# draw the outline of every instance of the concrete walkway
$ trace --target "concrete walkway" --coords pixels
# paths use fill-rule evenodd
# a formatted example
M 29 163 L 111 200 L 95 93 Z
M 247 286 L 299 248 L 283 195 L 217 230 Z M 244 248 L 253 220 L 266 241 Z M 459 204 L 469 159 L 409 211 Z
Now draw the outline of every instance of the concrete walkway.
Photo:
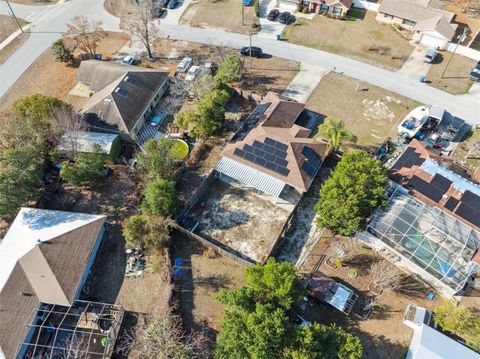
M 411 54 L 402 67 L 398 72 L 407 76 L 413 79 L 418 80 L 420 77 L 420 75 L 426 75 L 430 67 L 430 64 L 424 61 L 424 57 L 428 49 L 423 46 L 417 45 Z
M 300 70 L 296 76 L 284 91 L 282 95 L 291 99 L 302 103 L 306 103 L 308 99 L 317 86 L 320 81 L 324 75 L 325 75 L 330 71 L 319 67 L 306 64 L 302 64 Z

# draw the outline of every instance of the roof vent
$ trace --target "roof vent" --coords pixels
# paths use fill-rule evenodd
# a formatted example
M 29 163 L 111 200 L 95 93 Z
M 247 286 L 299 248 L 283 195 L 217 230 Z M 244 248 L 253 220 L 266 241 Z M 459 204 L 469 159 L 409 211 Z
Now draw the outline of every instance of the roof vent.
M 445 193 L 442 197 L 443 199 L 447 199 L 449 196 L 446 194 Z

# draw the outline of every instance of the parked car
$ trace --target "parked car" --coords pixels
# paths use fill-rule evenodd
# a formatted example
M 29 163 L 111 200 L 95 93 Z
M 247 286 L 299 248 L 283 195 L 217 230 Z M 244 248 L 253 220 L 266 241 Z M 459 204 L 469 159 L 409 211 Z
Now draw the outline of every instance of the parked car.
M 281 13 L 278 19 L 281 24 L 285 24 L 287 25 L 292 24 L 296 20 L 295 16 L 288 12 L 285 12 Z
M 201 72 L 202 75 L 207 75 L 214 76 L 217 70 L 217 66 L 215 63 L 209 62 L 205 64 Z
M 240 51 L 241 55 L 245 56 L 260 57 L 262 56 L 263 52 L 263 51 L 261 48 L 257 47 L 243 47 Z
M 429 63 L 433 63 L 438 55 L 439 54 L 437 50 L 434 48 L 430 48 L 426 53 L 424 59 L 425 62 Z
M 168 9 L 173 9 L 177 6 L 178 2 L 177 0 L 169 0 L 167 6 Z
M 469 74 L 469 79 L 475 82 L 480 82 L 480 61 L 472 70 Z
M 182 73 L 187 71 L 191 65 L 193 60 L 192 59 L 191 57 L 186 57 L 182 59 L 177 67 L 176 73 Z
M 161 118 L 159 115 L 154 115 L 151 121 L 150 120 L 150 125 L 154 127 L 158 126 L 161 122 L 162 119 Z
M 129 65 L 133 65 L 135 62 L 135 57 L 132 55 L 127 55 L 129 56 L 125 56 L 122 60 L 122 64 Z
M 186 80 L 190 81 L 194 81 L 198 75 L 200 71 L 200 67 L 195 65 L 191 67 L 190 68 L 185 78 Z
M 270 21 L 274 21 L 280 13 L 279 9 L 273 9 L 268 13 L 267 18 Z

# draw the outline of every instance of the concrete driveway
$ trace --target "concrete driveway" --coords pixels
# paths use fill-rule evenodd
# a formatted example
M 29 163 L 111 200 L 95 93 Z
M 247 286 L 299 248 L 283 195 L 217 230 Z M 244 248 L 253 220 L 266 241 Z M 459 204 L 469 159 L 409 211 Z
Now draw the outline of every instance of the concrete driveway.
M 275 39 L 276 35 L 282 33 L 286 25 L 280 24 L 278 20 L 272 21 L 267 20 L 267 16 L 271 9 L 278 8 L 282 12 L 287 11 L 293 14 L 296 10 L 296 6 L 292 4 L 287 4 L 281 1 L 278 7 L 277 0 L 263 0 L 260 5 L 260 20 L 261 29 L 257 36 L 260 36 Z
M 423 46 L 417 45 L 411 54 L 402 67 L 397 71 L 413 79 L 419 80 L 420 75 L 426 75 L 430 67 L 430 64 L 424 61 L 424 57 L 428 49 L 428 48 Z
M 308 99 L 317 86 L 320 81 L 324 75 L 325 75 L 330 71 L 319 67 L 305 64 L 301 64 L 300 70 L 296 76 L 284 91 L 282 94 L 284 96 L 302 103 L 306 103 Z
M 175 9 L 167 9 L 166 13 L 164 14 L 160 20 L 160 23 L 162 23 L 174 25 L 178 25 L 181 17 L 188 7 L 192 1 L 192 0 L 183 0 L 179 1 Z

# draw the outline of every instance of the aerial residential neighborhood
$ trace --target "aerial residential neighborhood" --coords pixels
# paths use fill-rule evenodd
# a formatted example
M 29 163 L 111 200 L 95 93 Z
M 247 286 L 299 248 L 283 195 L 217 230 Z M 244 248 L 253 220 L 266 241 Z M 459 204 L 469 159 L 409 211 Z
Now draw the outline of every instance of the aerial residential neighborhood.
M 0 0 L 0 359 L 125 359 L 129 358 L 300 359 L 471 359 L 480 357 L 480 1 L 462 0 Z

